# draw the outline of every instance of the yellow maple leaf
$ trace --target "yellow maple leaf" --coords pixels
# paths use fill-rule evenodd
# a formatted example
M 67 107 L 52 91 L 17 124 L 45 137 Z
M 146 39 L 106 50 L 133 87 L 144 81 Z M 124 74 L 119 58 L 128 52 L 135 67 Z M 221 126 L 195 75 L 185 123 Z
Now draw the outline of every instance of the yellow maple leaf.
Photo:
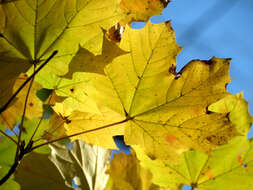
M 105 71 L 106 76 L 92 73 L 75 73 L 78 77 L 83 79 L 85 88 L 83 90 L 89 97 L 93 98 L 98 105 L 101 105 L 121 115 L 122 119 L 117 121 L 109 122 L 111 127 L 116 128 L 118 122 L 125 127 L 124 132 L 126 143 L 130 145 L 137 144 L 144 147 L 149 156 L 154 159 L 158 158 L 168 158 L 175 161 L 180 153 L 188 149 L 196 149 L 203 152 L 208 152 L 216 146 L 225 144 L 232 138 L 240 134 L 224 113 L 215 113 L 208 110 L 208 106 L 229 94 L 224 86 L 231 81 L 228 72 L 230 59 L 220 59 L 215 57 L 208 61 L 195 60 L 189 63 L 178 73 L 175 70 L 176 61 L 175 59 L 181 48 L 177 45 L 174 37 L 174 33 L 169 23 L 155 24 L 148 23 L 142 30 L 134 30 L 127 27 L 120 44 L 121 49 L 130 53 L 115 58 L 112 63 L 106 66 Z M 68 128 L 68 135 L 83 131 L 92 126 L 96 129 L 100 127 L 96 122 L 91 119 L 92 125 L 83 124 L 81 129 L 73 126 Z M 102 136 L 103 127 L 99 130 L 95 130 L 90 134 L 84 134 L 82 138 L 86 135 L 93 136 Z M 93 143 L 102 145 L 108 147 L 105 142 L 93 141 Z

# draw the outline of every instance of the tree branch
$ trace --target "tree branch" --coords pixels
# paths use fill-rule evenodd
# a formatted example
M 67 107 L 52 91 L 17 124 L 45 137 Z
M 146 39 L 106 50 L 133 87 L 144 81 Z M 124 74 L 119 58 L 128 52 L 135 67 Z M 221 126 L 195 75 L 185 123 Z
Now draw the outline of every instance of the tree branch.
M 33 150 L 46 145 L 62 140 L 68 138 L 84 134 L 92 132 L 103 129 L 113 126 L 124 123 L 125 122 L 126 122 L 131 119 L 130 117 L 130 119 L 126 119 L 121 121 L 106 125 L 93 129 L 88 130 L 77 133 L 67 136 L 56 139 L 40 144 L 33 147 L 32 147 L 31 151 L 33 151 Z
M 43 67 L 58 53 L 57 49 L 56 51 L 54 51 L 48 59 L 33 73 L 20 87 L 11 97 L 7 102 L 0 110 L 0 114 L 4 111 L 6 110 L 9 105 L 14 99 L 17 95 L 26 85 Z

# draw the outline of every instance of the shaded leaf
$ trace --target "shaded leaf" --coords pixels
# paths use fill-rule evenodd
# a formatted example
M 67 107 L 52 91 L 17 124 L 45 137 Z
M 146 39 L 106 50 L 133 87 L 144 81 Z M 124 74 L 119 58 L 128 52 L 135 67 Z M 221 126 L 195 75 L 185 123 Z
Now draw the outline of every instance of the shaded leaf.
M 80 141 L 75 141 L 71 150 L 66 149 L 66 147 L 58 144 L 54 144 L 50 145 L 52 152 L 50 157 L 51 161 L 55 164 L 65 181 L 67 185 L 71 187 L 73 179 L 80 189 L 89 190 L 103 190 L 106 184 L 108 177 L 109 176 L 105 174 L 106 166 L 110 158 L 111 151 L 94 146 L 91 146 L 84 142 Z
M 91 53 L 85 49 L 81 48 L 81 47 L 76 55 L 72 60 L 69 66 L 69 72 L 64 77 L 71 78 L 74 72 L 90 72 L 104 74 L 104 67 L 108 64 L 116 57 L 126 53 L 122 50 L 114 43 L 110 41 L 106 38 L 104 37 L 102 50 L 102 54 L 96 56 Z
M 21 190 L 35 190 L 33 189 L 44 190 L 46 189 L 51 190 L 57 190 L 55 189 L 68 190 L 73 189 L 66 186 L 61 176 L 52 162 L 48 159 L 48 155 L 35 153 L 32 152 L 22 160 L 16 172 L 15 173 L 15 179 L 20 185 L 21 186 Z
M 123 153 L 119 154 L 115 154 L 113 159 L 107 172 L 110 176 L 107 186 L 105 190 L 161 190 L 161 188 L 156 185 L 152 184 L 152 180 L 151 182 L 152 177 L 151 173 L 147 170 L 141 167 L 138 160 L 137 160 L 135 155 L 133 152 L 129 155 L 127 155 Z
M 17 123 L 18 119 L 22 116 L 24 108 L 25 100 L 28 91 L 29 85 L 28 83 L 21 91 L 17 96 L 15 101 L 9 106 L 7 110 L 0 114 L 0 123 L 2 123 L 6 128 L 13 129 L 14 127 Z M 41 117 L 42 117 L 43 111 L 43 103 L 36 95 L 37 89 L 38 91 L 41 87 L 38 83 L 34 82 L 31 89 L 27 104 L 26 115 L 27 118 L 30 119 Z M 15 83 L 13 88 L 13 92 L 15 92 L 26 80 L 28 78 L 26 74 L 20 74 Z

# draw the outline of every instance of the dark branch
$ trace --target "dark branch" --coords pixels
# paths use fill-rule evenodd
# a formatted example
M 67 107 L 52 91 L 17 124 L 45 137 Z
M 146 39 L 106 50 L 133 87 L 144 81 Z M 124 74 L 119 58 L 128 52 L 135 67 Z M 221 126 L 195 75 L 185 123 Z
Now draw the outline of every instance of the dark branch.
M 6 110 L 9 105 L 14 99 L 17 95 L 26 85 L 43 67 L 58 53 L 57 49 L 56 51 L 54 51 L 48 59 L 33 73 L 20 87 L 11 97 L 7 102 L 0 110 L 0 114 L 4 111 Z

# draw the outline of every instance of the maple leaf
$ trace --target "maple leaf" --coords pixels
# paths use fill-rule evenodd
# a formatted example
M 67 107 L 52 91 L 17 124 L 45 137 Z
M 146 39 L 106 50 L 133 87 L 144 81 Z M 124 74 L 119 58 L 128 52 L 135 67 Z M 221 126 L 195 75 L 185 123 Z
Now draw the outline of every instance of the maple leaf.
M 102 0 L 68 1 L 69 0 L 59 1 L 33 1 L 19 0 L 6 3 L 0 5 L 0 60 L 1 70 L 0 74 L 2 83 L 0 90 L 1 97 L 0 106 L 6 103 L 11 94 L 11 89 L 15 80 L 21 72 L 25 73 L 32 64 L 36 65 L 51 55 L 55 50 L 59 50 L 58 55 L 52 59 L 48 65 L 44 69 L 59 75 L 65 74 L 68 70 L 68 64 L 76 53 L 79 45 L 96 54 L 101 53 L 103 37 L 103 32 L 100 28 L 108 29 L 115 24 L 124 16 L 119 7 L 119 0 L 114 0 L 106 1 Z
M 54 144 L 50 145 L 52 151 L 50 159 L 56 166 L 61 174 L 66 183 L 70 187 L 72 187 L 72 182 L 73 178 L 78 187 L 82 189 L 89 190 L 103 190 L 105 186 L 109 176 L 105 173 L 107 164 L 110 158 L 111 150 L 105 149 L 100 148 L 96 146 L 91 146 L 86 143 L 82 141 L 74 141 L 73 146 L 71 150 L 66 149 L 66 147 L 58 144 Z
M 114 154 L 113 160 L 112 160 L 109 168 L 107 172 L 110 176 L 109 180 L 105 189 L 106 190 L 168 190 L 170 189 L 160 188 L 159 186 L 152 184 L 152 177 L 151 173 L 147 170 L 140 166 L 139 162 L 136 158 L 135 153 L 132 152 L 129 156 L 123 153 L 119 154 Z
M 64 182 L 64 181 L 54 165 L 48 158 L 49 155 L 34 153 L 32 152 L 27 156 L 23 159 L 15 173 L 15 180 L 20 184 L 22 189 L 29 190 L 35 190 L 33 189 L 44 190 L 46 189 L 51 190 L 57 190 L 55 189 L 68 190 L 72 189 L 74 188 L 67 187 Z
M 106 131 L 120 122 L 119 135 L 125 126 L 124 132 L 126 143 L 130 145 L 137 144 L 145 147 L 150 157 L 169 158 L 172 160 L 177 160 L 177 156 L 182 152 L 190 148 L 193 148 L 203 152 L 208 152 L 217 145 L 225 144 L 233 137 L 240 134 L 224 113 L 215 113 L 208 110 L 208 106 L 229 94 L 224 86 L 231 81 L 228 72 L 230 59 L 225 59 L 213 58 L 208 61 L 204 61 L 196 60 L 189 63 L 178 73 L 175 72 L 176 56 L 181 49 L 176 43 L 173 30 L 171 28 L 170 23 L 156 24 L 149 23 L 141 30 L 133 30 L 127 26 L 120 43 L 120 47 L 124 50 L 130 53 L 115 58 L 112 63 L 105 67 L 106 76 L 92 73 L 74 73 L 83 83 L 83 88 L 79 89 L 96 101 L 97 105 L 102 105 L 126 118 L 117 121 L 115 125 L 107 123 Z M 85 130 L 87 117 L 84 120 L 83 127 L 77 128 L 71 123 L 72 127 L 65 125 L 69 135 L 74 134 Z M 89 125 L 98 130 L 93 130 L 91 134 L 96 135 L 102 132 L 105 128 L 100 126 L 97 122 L 97 116 L 95 120 L 89 119 Z M 99 115 L 100 119 L 109 121 L 103 115 Z M 79 117 L 79 125 L 80 127 L 83 119 Z M 104 141 L 99 143 L 108 148 Z M 89 135 L 84 133 L 81 138 L 85 140 L 84 136 Z M 172 151 L 163 151 L 168 148 Z M 97 140 L 92 143 L 98 143 Z M 248 127 L 244 131 L 248 131 Z M 92 130 L 89 126 L 88 130 Z
M 209 155 L 204 154 L 196 151 L 189 151 L 182 154 L 180 165 L 173 165 L 167 160 L 152 160 L 147 156 L 144 153 L 140 148 L 136 147 L 137 156 L 141 161 L 141 165 L 151 171 L 153 175 L 153 181 L 154 183 L 162 186 L 171 188 L 173 190 L 177 190 L 180 184 L 187 184 L 200 190 L 206 190 L 241 189 L 250 189 L 253 185 L 251 180 L 252 176 L 252 162 L 253 158 L 252 151 L 252 141 L 250 141 L 244 136 L 242 137 L 237 137 L 231 140 L 228 144 L 218 147 Z M 236 184 L 231 182 L 231 181 L 236 182 Z

